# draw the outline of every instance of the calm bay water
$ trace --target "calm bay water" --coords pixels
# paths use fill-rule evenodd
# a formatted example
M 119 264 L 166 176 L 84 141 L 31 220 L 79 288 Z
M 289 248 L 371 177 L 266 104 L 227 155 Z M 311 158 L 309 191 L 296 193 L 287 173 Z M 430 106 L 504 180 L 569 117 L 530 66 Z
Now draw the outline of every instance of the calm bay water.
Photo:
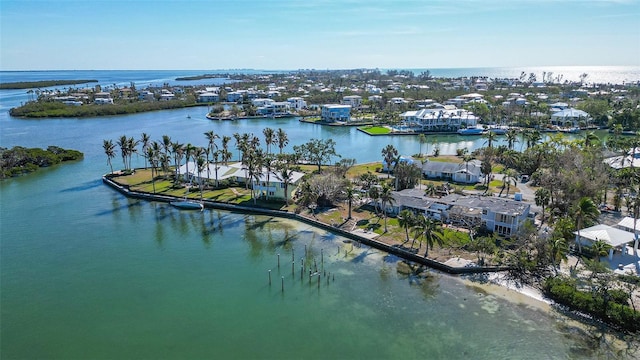
M 0 146 L 46 147 L 51 144 L 83 151 L 86 159 L 0 183 L 0 329 L 2 358 L 387 358 L 591 358 L 603 350 L 565 317 L 507 301 L 465 284 L 459 279 L 431 271 L 426 279 L 398 273 L 399 260 L 372 249 L 355 247 L 338 236 L 289 220 L 208 210 L 201 213 L 182 212 L 163 204 L 128 199 L 101 184 L 100 176 L 109 170 L 101 147 L 103 139 L 114 139 L 123 134 L 138 137 L 145 131 L 157 140 L 165 133 L 182 142 L 205 146 L 204 131 L 212 130 L 225 136 L 249 131 L 261 136 L 262 127 L 284 128 L 292 140 L 288 148 L 312 138 L 333 138 L 339 152 L 362 162 L 379 160 L 381 148 L 391 143 L 405 154 L 417 153 L 419 145 L 415 137 L 369 137 L 351 128 L 332 128 L 300 123 L 295 119 L 213 122 L 205 119 L 206 107 L 105 118 L 32 120 L 10 118 L 6 112 L 0 113 Z M 443 153 L 454 153 L 457 147 L 482 147 L 481 138 L 437 137 Z M 317 278 L 300 277 L 300 258 L 332 274 L 328 284 L 325 276 L 317 287 Z M 10 92 L 0 92 L 3 109 L 17 105 Z M 290 274 L 292 251 L 295 257 L 294 275 Z M 272 286 L 268 284 L 268 269 L 272 269 Z M 277 254 L 281 254 L 281 268 L 277 268 Z M 285 291 L 280 290 L 283 276 Z

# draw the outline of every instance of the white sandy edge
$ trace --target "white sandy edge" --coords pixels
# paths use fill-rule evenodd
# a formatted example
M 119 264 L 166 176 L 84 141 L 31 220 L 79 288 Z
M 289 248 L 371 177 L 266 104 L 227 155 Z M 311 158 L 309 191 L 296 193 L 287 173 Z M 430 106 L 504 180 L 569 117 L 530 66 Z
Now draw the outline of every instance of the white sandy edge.
M 519 285 L 514 282 L 501 279 L 499 273 L 489 273 L 487 277 L 490 282 L 482 282 L 471 280 L 460 276 L 461 281 L 467 285 L 477 287 L 482 289 L 489 293 L 514 303 L 523 304 L 547 311 L 551 310 L 552 301 L 548 299 L 537 289 L 530 286 L 523 285 Z

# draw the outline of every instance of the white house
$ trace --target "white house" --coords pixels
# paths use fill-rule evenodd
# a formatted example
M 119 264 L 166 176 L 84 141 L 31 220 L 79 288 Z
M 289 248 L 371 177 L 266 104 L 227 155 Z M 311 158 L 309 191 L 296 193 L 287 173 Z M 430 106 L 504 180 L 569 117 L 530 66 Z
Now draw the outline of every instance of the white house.
M 218 93 L 210 92 L 205 92 L 198 95 L 198 102 L 204 103 L 215 102 L 219 101 L 219 95 Z
M 617 156 L 608 158 L 604 160 L 605 163 L 614 169 L 619 169 L 632 167 L 636 168 L 640 168 L 640 148 L 635 147 L 629 150 L 626 155 L 622 156 Z
M 414 129 L 426 132 L 435 131 L 455 131 L 461 128 L 468 127 L 473 127 L 477 125 L 479 118 L 469 111 L 462 109 L 458 109 L 448 104 L 444 109 L 434 108 L 423 109 L 416 111 L 408 111 L 401 114 L 403 125 Z
M 362 97 L 358 95 L 350 95 L 348 96 L 344 96 L 342 100 L 342 104 L 345 105 L 349 105 L 352 107 L 350 108 L 358 109 L 361 107 L 362 103 Z
M 297 111 L 304 109 L 307 107 L 306 101 L 301 97 L 291 97 L 287 99 L 287 102 L 289 102 L 291 108 L 296 110 Z
M 227 93 L 227 102 L 237 102 L 243 99 L 244 93 L 239 91 L 233 91 Z
M 271 105 L 276 102 L 275 101 L 275 100 L 268 98 L 257 98 L 251 100 L 252 104 L 257 107 L 262 107 L 266 106 Z
M 589 114 L 581 110 L 576 109 L 572 108 L 568 108 L 563 110 L 556 112 L 551 115 L 551 120 L 552 124 L 562 126 L 575 127 L 579 126 L 582 121 L 587 122 L 592 119 Z
M 422 165 L 422 171 L 424 176 L 431 179 L 438 179 L 456 182 L 460 183 L 473 184 L 480 182 L 483 176 L 481 169 L 481 162 L 478 160 L 473 160 L 468 163 L 456 163 L 432 161 L 425 161 Z
M 269 180 L 267 183 L 267 169 L 263 168 L 259 180 L 253 179 L 247 179 L 247 173 L 241 163 L 233 163 L 227 166 L 218 163 L 217 177 L 218 181 L 228 180 L 242 184 L 249 182 L 253 190 L 257 192 L 256 197 L 266 197 L 280 199 L 285 199 L 284 186 L 284 182 L 279 173 L 271 171 L 269 175 Z M 180 166 L 179 173 L 184 177 L 187 173 L 195 184 L 201 180 L 213 182 L 216 178 L 215 164 L 211 163 L 199 172 L 195 162 L 189 162 Z M 297 186 L 304 175 L 304 173 L 293 171 L 289 182 L 287 199 L 291 199 L 291 193 Z

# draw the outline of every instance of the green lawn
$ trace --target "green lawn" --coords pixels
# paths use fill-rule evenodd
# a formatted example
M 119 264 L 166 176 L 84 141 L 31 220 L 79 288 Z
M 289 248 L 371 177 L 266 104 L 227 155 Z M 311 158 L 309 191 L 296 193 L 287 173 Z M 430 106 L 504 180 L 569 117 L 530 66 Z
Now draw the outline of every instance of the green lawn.
M 383 135 L 388 134 L 392 131 L 391 130 L 385 127 L 377 126 L 367 126 L 363 127 L 360 127 L 359 129 L 369 134 L 370 135 Z

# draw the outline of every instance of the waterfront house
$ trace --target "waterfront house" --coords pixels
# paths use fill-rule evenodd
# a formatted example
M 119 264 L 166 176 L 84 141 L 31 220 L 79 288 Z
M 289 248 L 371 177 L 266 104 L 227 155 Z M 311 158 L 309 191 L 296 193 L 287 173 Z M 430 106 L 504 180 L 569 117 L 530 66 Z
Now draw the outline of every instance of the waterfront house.
M 256 193 L 256 197 L 267 197 L 277 199 L 285 199 L 284 187 L 284 183 L 278 172 L 271 171 L 269 175 L 269 180 L 267 183 L 267 169 L 263 168 L 258 181 L 255 179 L 248 179 L 246 171 L 241 163 L 233 163 L 227 166 L 218 163 L 218 181 L 229 181 L 244 185 L 248 182 Z M 187 173 L 188 168 L 189 177 L 195 185 L 201 180 L 203 181 L 214 182 L 216 178 L 215 164 L 211 163 L 199 172 L 195 162 L 191 162 L 180 166 L 179 173 L 184 177 Z M 293 171 L 289 182 L 287 198 L 291 199 L 291 193 L 297 186 L 305 173 Z
M 218 102 L 219 100 L 219 95 L 218 93 L 210 92 L 205 92 L 198 95 L 198 102 L 203 103 Z
M 322 106 L 321 115 L 322 121 L 329 122 L 346 122 L 350 121 L 350 115 L 351 107 L 350 105 L 332 104 L 327 104 Z
M 151 101 L 155 100 L 155 95 L 153 92 L 149 91 L 143 91 L 139 93 L 138 98 L 141 101 Z
M 350 95 L 348 96 L 344 96 L 342 100 L 342 104 L 345 105 L 349 105 L 354 109 L 358 109 L 361 107 L 362 103 L 362 97 L 358 95 Z
M 258 98 L 250 100 L 252 101 L 253 106 L 258 107 L 263 107 L 274 104 L 275 102 L 275 100 L 268 98 Z
M 290 105 L 290 108 L 294 109 L 297 111 L 304 109 L 307 107 L 306 101 L 301 97 L 291 97 L 287 99 L 287 103 L 288 101 Z
M 160 101 L 170 101 L 175 99 L 175 95 L 172 93 L 166 90 L 163 90 L 160 96 Z
M 463 109 L 457 109 L 455 106 L 447 105 L 442 108 L 427 108 L 416 111 L 408 111 L 400 114 L 404 126 L 423 132 L 446 132 L 456 131 L 461 128 L 470 127 L 475 127 L 479 120 L 473 113 Z
M 529 217 L 531 205 L 520 201 L 492 196 L 466 195 L 451 194 L 441 198 L 433 198 L 425 196 L 423 190 L 417 189 L 406 189 L 399 192 L 393 192 L 394 203 L 388 205 L 386 210 L 393 215 L 397 215 L 401 211 L 405 209 L 412 211 L 417 214 L 422 214 L 432 219 L 439 220 L 445 223 L 467 229 L 479 227 L 502 236 L 508 237 L 517 233 L 522 227 Z M 376 205 L 380 206 L 379 200 Z
M 472 160 L 467 163 L 458 163 L 448 162 L 430 161 L 426 160 L 422 165 L 422 172 L 425 178 L 442 180 L 468 184 L 474 184 L 480 182 L 483 176 L 481 169 L 481 162 L 478 160 Z
M 568 108 L 563 110 L 556 112 L 551 115 L 551 124 L 555 125 L 567 127 L 576 127 L 580 126 L 583 121 L 585 123 L 592 119 L 589 114 L 581 110 L 576 109 L 572 108 Z
M 233 91 L 227 93 L 226 101 L 229 102 L 237 102 L 242 100 L 243 98 L 244 93 L 239 91 Z

